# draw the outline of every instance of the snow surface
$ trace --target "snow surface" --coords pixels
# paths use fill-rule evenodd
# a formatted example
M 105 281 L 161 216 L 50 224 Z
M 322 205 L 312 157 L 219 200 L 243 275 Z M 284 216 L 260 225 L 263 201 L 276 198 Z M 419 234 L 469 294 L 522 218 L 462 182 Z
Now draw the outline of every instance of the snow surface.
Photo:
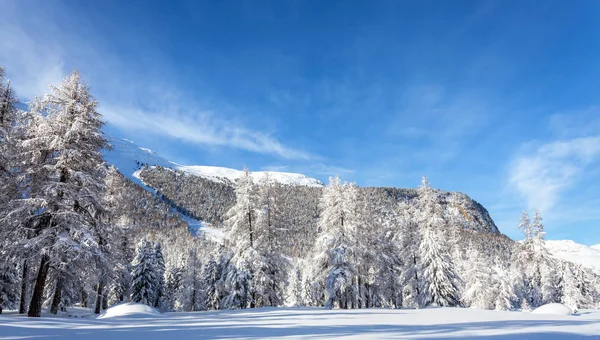
M 571 309 L 567 306 L 563 304 L 557 303 L 549 303 L 551 304 L 546 304 L 539 307 L 532 311 L 532 313 L 539 314 L 543 314 L 564 315 L 571 315 L 573 314 Z
M 134 175 L 141 167 L 141 164 L 147 164 L 150 166 L 160 166 L 169 168 L 170 167 L 178 166 L 178 164 L 164 159 L 149 149 L 139 147 L 131 140 L 109 137 L 109 141 L 112 147 L 112 150 L 105 151 L 104 158 L 108 163 L 114 166 L 125 176 L 129 178 L 137 184 L 141 184 L 140 178 Z
M 160 156 L 151 150 L 137 145 L 131 140 L 109 137 L 112 150 L 106 151 L 104 157 L 108 163 L 113 165 L 126 176 L 130 177 L 134 182 L 139 183 L 139 178 L 132 175 L 140 168 L 140 164 L 146 164 L 149 166 L 160 166 L 180 170 L 189 174 L 205 178 L 217 182 L 228 183 L 233 182 L 243 175 L 243 171 L 224 167 L 212 166 L 202 166 L 196 165 L 186 166 L 165 159 Z M 311 186 L 323 186 L 323 182 L 299 173 L 277 172 L 267 171 L 272 179 L 277 182 L 284 184 Z M 265 171 L 250 172 L 254 180 L 257 181 L 264 177 Z
M 123 317 L 155 317 L 161 315 L 157 310 L 146 305 L 137 303 L 126 303 L 118 305 L 109 308 L 102 314 L 97 319 L 103 319 Z
M 600 247 L 596 246 L 589 247 L 570 240 L 546 240 L 546 246 L 550 253 L 556 258 L 572 262 L 580 265 L 584 267 L 591 268 L 600 274 Z
M 193 175 L 216 181 L 227 183 L 227 181 L 234 182 L 245 173 L 241 170 L 237 170 L 229 168 L 213 166 L 178 166 L 177 169 Z M 302 174 L 283 172 L 261 171 L 251 171 L 251 176 L 255 182 L 259 181 L 268 173 L 271 179 L 276 182 L 284 184 L 322 187 L 323 183 L 317 179 L 311 178 Z
M 330 310 L 311 308 L 262 308 L 254 309 L 181 313 L 166 313 L 159 317 L 91 319 L 69 318 L 29 318 L 12 314 L 0 316 L 0 339 L 15 338 L 56 338 L 63 339 L 84 338 L 88 340 L 155 339 L 321 339 L 466 339 L 600 339 L 600 310 L 583 311 L 580 316 L 553 315 L 522 312 L 509 312 L 456 308 L 431 308 L 414 310 L 402 309 L 397 310 L 383 309 Z

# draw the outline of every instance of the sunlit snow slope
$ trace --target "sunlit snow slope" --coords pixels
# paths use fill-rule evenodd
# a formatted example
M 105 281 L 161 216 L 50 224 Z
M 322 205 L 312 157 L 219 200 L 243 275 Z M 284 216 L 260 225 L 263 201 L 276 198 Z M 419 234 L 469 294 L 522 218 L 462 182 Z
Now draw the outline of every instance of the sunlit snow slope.
M 138 146 L 132 141 L 125 139 L 115 138 L 111 138 L 110 142 L 113 147 L 113 149 L 105 153 L 105 159 L 116 167 L 126 176 L 139 183 L 139 179 L 134 174 L 142 165 L 146 164 L 149 166 L 160 166 L 182 171 L 190 174 L 208 179 L 213 181 L 224 182 L 228 181 L 233 182 L 242 176 L 243 171 L 229 168 L 213 166 L 197 166 L 199 165 L 186 166 L 170 161 L 164 159 L 151 150 Z M 268 171 L 269 175 L 272 180 L 283 184 L 313 186 L 323 186 L 322 182 L 299 173 L 275 172 Z M 258 181 L 265 176 L 265 171 L 253 171 L 251 174 L 254 180 Z
M 585 267 L 591 268 L 600 273 L 600 248 L 598 245 L 590 247 L 575 242 L 570 240 L 547 240 L 546 245 L 551 254 L 552 254 L 557 258 L 579 264 Z
M 225 179 L 233 182 L 243 175 L 243 171 L 229 168 L 212 166 L 178 166 L 177 169 L 190 174 L 217 181 L 221 181 Z M 268 171 L 269 176 L 274 181 L 284 184 L 313 186 L 323 186 L 322 182 L 316 179 L 308 177 L 304 175 L 296 173 L 278 172 L 274 172 Z M 265 176 L 266 171 L 252 171 L 251 175 L 255 182 L 257 182 Z

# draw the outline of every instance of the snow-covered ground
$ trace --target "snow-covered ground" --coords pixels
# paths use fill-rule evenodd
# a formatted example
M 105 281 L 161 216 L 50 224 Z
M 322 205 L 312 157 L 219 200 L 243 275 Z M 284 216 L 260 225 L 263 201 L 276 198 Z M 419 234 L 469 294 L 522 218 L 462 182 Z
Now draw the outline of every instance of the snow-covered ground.
M 546 248 L 557 258 L 579 264 L 585 267 L 593 269 L 600 274 L 600 246 L 591 246 L 591 247 L 580 244 L 570 240 L 546 240 Z
M 435 308 L 416 310 L 363 309 L 359 310 L 329 310 L 310 308 L 263 308 L 265 309 L 184 313 L 169 313 L 158 316 L 119 317 L 102 319 L 68 318 L 48 318 L 34 319 L 13 315 L 0 316 L 0 339 L 54 338 L 65 339 L 84 338 L 88 340 L 154 339 L 338 339 L 501 339 L 600 339 L 600 310 L 581 311 L 581 315 L 572 316 L 536 314 L 524 312 L 507 312 L 454 308 Z

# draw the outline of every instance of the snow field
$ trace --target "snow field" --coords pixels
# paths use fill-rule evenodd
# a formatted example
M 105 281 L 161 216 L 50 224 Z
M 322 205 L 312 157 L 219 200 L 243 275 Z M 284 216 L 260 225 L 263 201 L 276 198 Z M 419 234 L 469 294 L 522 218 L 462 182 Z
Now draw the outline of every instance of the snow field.
M 48 318 L 34 319 L 12 314 L 0 316 L 0 339 L 56 338 L 65 339 L 84 337 L 88 340 L 153 339 L 311 339 L 529 339 L 600 339 L 600 310 L 581 311 L 581 316 L 546 315 L 515 311 L 511 312 L 456 308 L 398 309 L 376 309 L 330 310 L 311 308 L 263 308 L 225 311 L 176 313 L 167 313 L 157 318 L 154 314 L 138 315 L 134 318 L 119 317 L 98 319 L 60 318 Z M 128 309 L 122 306 L 115 307 L 115 315 Z

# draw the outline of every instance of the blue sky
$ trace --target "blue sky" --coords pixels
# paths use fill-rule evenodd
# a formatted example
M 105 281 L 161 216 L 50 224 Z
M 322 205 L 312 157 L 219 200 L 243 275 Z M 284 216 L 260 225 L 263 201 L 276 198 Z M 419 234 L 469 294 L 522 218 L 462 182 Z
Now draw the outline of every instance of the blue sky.
M 423 174 L 438 188 L 464 192 L 487 207 L 501 231 L 514 238 L 522 237 L 516 227 L 521 209 L 541 209 L 550 239 L 572 239 L 583 244 L 600 244 L 600 20 L 600 2 L 594 1 L 311 1 L 55 1 L 3 0 L 0 16 L 0 61 L 23 99 L 46 93 L 48 87 L 76 67 L 91 86 L 108 123 L 107 133 L 131 139 L 178 163 L 299 172 L 324 180 L 332 174 L 365 186 L 417 187 Z

